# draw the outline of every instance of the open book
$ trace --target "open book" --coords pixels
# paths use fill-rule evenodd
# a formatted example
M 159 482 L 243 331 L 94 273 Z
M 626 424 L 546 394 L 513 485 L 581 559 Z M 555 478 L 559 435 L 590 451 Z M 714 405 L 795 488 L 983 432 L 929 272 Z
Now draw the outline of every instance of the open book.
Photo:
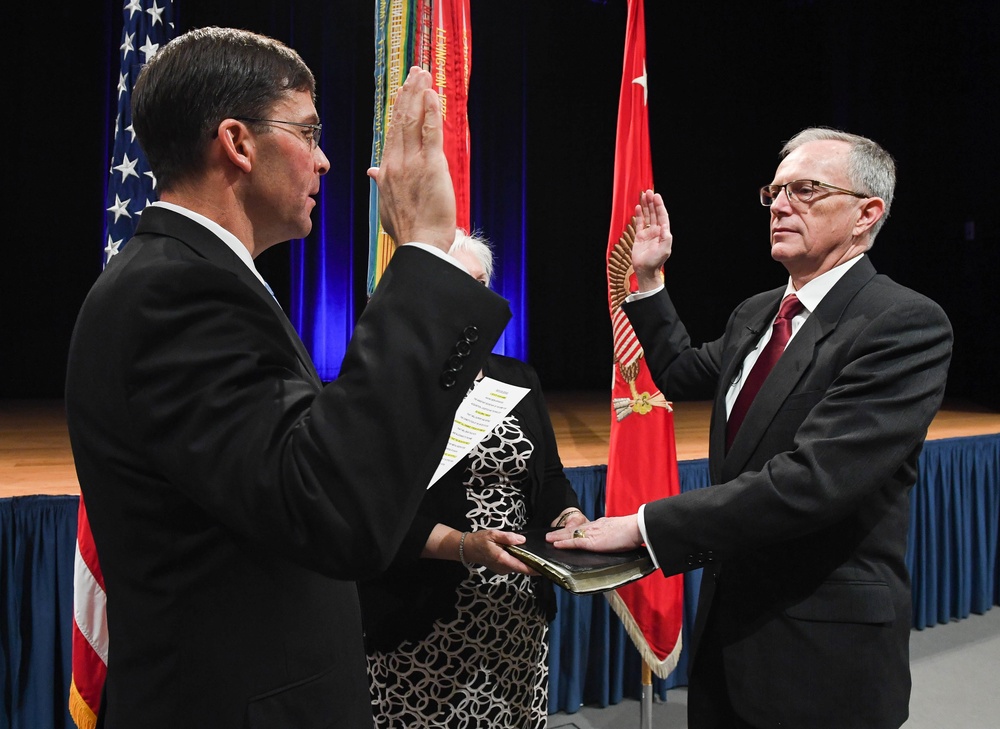
M 611 590 L 650 574 L 655 568 L 645 547 L 624 552 L 602 553 L 571 549 L 558 549 L 545 541 L 545 535 L 549 529 L 520 531 L 526 538 L 525 544 L 517 545 L 506 545 L 507 551 L 561 587 L 576 594 L 586 594 Z

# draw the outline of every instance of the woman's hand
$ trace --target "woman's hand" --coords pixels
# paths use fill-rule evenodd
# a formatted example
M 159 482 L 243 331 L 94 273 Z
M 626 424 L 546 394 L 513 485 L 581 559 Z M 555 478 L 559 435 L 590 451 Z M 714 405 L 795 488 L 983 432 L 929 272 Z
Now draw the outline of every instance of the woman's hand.
M 467 533 L 462 551 L 466 565 L 482 565 L 498 574 L 506 574 L 514 572 L 537 576 L 536 572 L 505 550 L 503 545 L 511 545 L 524 543 L 525 539 L 522 535 L 498 530 L 486 529 Z
M 589 519 L 578 508 L 567 508 L 549 525 L 554 529 L 559 528 L 574 528 L 582 524 L 588 523 Z

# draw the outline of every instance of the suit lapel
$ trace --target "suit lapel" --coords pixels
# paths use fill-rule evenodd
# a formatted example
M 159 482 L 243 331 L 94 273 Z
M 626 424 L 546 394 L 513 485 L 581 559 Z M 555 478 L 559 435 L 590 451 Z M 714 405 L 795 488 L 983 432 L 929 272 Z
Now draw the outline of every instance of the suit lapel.
M 271 309 L 282 324 L 304 372 L 315 380 L 318 385 L 322 383 L 309 354 L 289 319 L 274 297 L 239 257 L 227 245 L 208 229 L 191 219 L 172 210 L 158 207 L 148 207 L 142 212 L 135 234 L 152 234 L 173 237 L 189 247 L 199 255 L 233 274 L 257 294 Z
M 734 467 L 741 469 L 760 441 L 780 408 L 799 381 L 812 360 L 816 345 L 819 340 L 820 329 L 811 315 L 792 339 L 754 398 L 734 439 L 725 461 L 727 470 Z
M 845 274 L 822 300 L 790 342 L 751 405 L 724 461 L 726 474 L 738 474 L 761 440 L 780 409 L 806 372 L 821 341 L 834 331 L 844 313 L 845 308 L 862 287 L 874 277 L 876 271 L 866 255 Z M 775 314 L 781 298 L 766 309 L 765 327 Z M 724 440 L 725 422 L 720 426 L 721 441 L 713 440 L 712 446 L 721 449 L 715 452 L 724 452 Z M 737 362 L 741 362 L 749 348 L 744 346 Z M 724 398 L 721 412 L 725 412 Z
M 820 330 L 818 335 L 820 339 L 828 335 L 837 325 L 843 317 L 845 309 L 854 297 L 874 278 L 877 272 L 866 254 L 862 259 L 850 269 L 823 299 L 809 320 L 815 319 Z
M 784 288 L 774 290 L 772 299 L 767 301 L 766 305 L 750 316 L 747 323 L 738 325 L 740 328 L 733 335 L 735 341 L 734 354 L 722 374 L 721 382 L 724 386 L 718 388 L 714 405 L 712 422 L 710 428 L 710 441 L 709 448 L 710 454 L 726 455 L 726 398 L 730 385 L 741 373 L 743 361 L 759 340 L 762 331 L 770 325 L 778 310 Z M 713 482 L 718 482 L 721 478 L 722 457 L 710 458 L 710 469 Z

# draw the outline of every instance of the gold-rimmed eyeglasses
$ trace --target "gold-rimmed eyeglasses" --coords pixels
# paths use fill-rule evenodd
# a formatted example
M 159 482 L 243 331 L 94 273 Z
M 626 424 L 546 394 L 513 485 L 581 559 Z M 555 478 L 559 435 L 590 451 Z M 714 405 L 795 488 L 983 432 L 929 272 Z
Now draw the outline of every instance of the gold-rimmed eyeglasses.
M 322 124 L 318 123 L 314 124 L 289 121 L 249 117 L 232 117 L 237 120 L 254 123 L 279 124 L 286 124 L 302 128 L 306 130 L 303 134 L 304 139 L 309 143 L 312 149 L 316 148 L 320 141 L 322 130 Z
M 799 179 L 779 185 L 774 184 L 761 187 L 759 192 L 761 204 L 766 207 L 770 207 L 784 188 L 788 199 L 805 203 L 811 200 L 820 188 L 854 196 L 860 198 L 873 197 L 870 195 L 835 186 L 831 184 L 815 180 Z

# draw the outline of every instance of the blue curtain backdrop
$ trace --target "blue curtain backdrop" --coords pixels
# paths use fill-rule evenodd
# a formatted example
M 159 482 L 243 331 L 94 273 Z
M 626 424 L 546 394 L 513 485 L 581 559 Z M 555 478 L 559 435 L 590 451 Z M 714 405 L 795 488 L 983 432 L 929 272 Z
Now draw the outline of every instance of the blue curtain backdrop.
M 293 241 L 290 250 L 289 316 L 313 358 L 321 378 L 329 382 L 337 377 L 356 319 L 364 304 L 363 268 L 367 266 L 367 252 L 362 245 L 367 236 L 367 205 L 369 156 L 362 141 L 366 136 L 370 148 L 372 107 L 363 103 L 365 81 L 371 98 L 374 87 L 367 61 L 373 41 L 359 10 L 326 8 L 309 33 L 294 22 L 296 3 L 291 2 L 288 10 L 294 35 L 287 42 L 301 52 L 317 78 L 317 108 L 325 129 L 321 145 L 332 166 L 323 179 L 317 207 L 313 213 L 314 228 L 308 239 Z
M 479 31 L 478 3 L 473 2 L 472 59 L 468 108 L 471 140 L 470 175 L 471 225 L 493 243 L 496 262 L 493 289 L 510 302 L 512 317 L 494 351 L 520 359 L 530 360 L 528 321 L 529 315 L 527 250 L 530 246 L 546 246 L 542 237 L 529 235 L 527 212 L 527 133 L 529 116 L 524 79 L 527 72 L 526 17 L 522 14 L 513 14 L 506 20 L 504 34 L 490 33 L 485 25 Z
M 2 694 L 0 726 L 11 729 L 70 728 L 75 727 L 67 711 L 71 677 L 71 650 L 74 565 L 79 498 L 75 496 L 27 496 L 0 500 L 0 657 L 0 690 Z
M 871 255 L 880 271 L 942 303 L 956 327 L 956 348 L 948 395 L 995 403 L 997 383 L 986 371 L 999 352 L 985 317 L 999 291 L 988 277 L 997 256 L 997 223 L 984 159 L 998 144 L 980 100 L 994 97 L 999 4 L 975 1 L 942 6 L 864 7 L 877 28 L 880 22 L 902 23 L 907 30 L 887 44 L 854 27 L 836 2 L 787 2 L 768 9 L 747 5 L 647 3 L 647 28 L 659 41 L 649 45 L 651 137 L 658 188 L 667 198 L 680 247 L 671 262 L 671 290 L 677 302 L 701 302 L 685 320 L 694 340 L 710 340 L 740 299 L 784 280 L 781 268 L 760 252 L 767 225 L 752 193 L 773 170 L 780 142 L 807 124 L 836 124 L 884 142 L 900 163 L 900 190 L 891 222 Z M 472 3 L 473 50 L 470 98 L 473 224 L 496 242 L 499 261 L 498 291 L 511 301 L 516 318 L 506 332 L 502 351 L 531 361 L 547 389 L 592 389 L 606 384 L 612 356 L 604 270 L 625 2 L 508 0 Z M 331 171 L 325 178 L 314 232 L 307 241 L 266 251 L 258 261 L 327 379 L 335 375 L 351 329 L 364 306 L 367 245 L 367 168 L 372 125 L 374 5 L 370 0 L 227 3 L 222 0 L 177 1 L 178 31 L 213 24 L 249 28 L 289 41 L 317 73 Z M 767 97 L 753 81 L 754 40 L 766 32 L 788 38 L 795 52 L 846 60 L 829 68 L 830 84 L 793 84 L 780 115 L 766 113 Z M 93 104 L 94 93 L 67 104 L 72 109 L 110 111 L 118 72 L 105 59 L 117 59 L 121 19 L 114 9 L 111 32 L 79 34 L 103 45 L 101 104 Z M 104 196 L 107 150 L 77 178 L 79 189 L 94 188 L 93 215 L 103 215 Z M 935 189 L 916 180 L 968 179 L 961 206 L 935 207 Z M 10 373 L 10 383 L 53 369 L 65 354 L 44 358 L 36 342 L 24 348 L 31 366 Z M 36 318 L 51 305 L 69 330 L 78 302 L 58 307 L 41 300 L 27 313 Z M 943 242 L 953 245 L 946 265 L 931 270 L 915 263 L 933 256 Z M 59 158 L 39 165 L 37 149 L 19 167 L 73 171 Z M 79 224 L 64 232 L 56 220 L 54 238 L 82 239 Z M 706 300 L 699 293 L 710 270 L 718 295 Z M 105 241 L 92 231 L 92 261 L 97 264 Z M 868 72 L 873 52 L 878 59 L 882 82 Z M 48 279 L 51 270 L 29 258 L 19 271 L 34 265 Z M 734 114 L 745 123 L 740 135 L 731 134 Z M 89 280 L 70 287 L 81 300 Z M 705 181 L 714 173 L 714 194 L 704 194 Z M 111 122 L 106 118 L 100 145 L 110 136 Z M 695 73 L 676 73 L 697 58 Z
M 880 140 L 899 162 L 900 185 L 891 220 L 870 255 L 880 272 L 931 297 L 949 313 L 957 336 L 947 395 L 994 407 L 1000 406 L 1000 380 L 992 376 L 1000 340 L 989 316 L 1000 304 L 994 273 L 1000 263 L 1000 220 L 990 159 L 1000 158 L 1000 135 L 996 134 L 1000 4 L 992 0 L 938 3 L 789 0 L 772 3 L 646 3 L 652 149 L 657 188 L 667 200 L 677 242 L 671 264 L 671 290 L 694 341 L 714 339 L 731 311 L 744 297 L 784 281 L 782 269 L 766 255 L 767 219 L 753 193 L 773 172 L 781 142 L 808 124 L 835 124 Z M 507 293 L 518 315 L 531 316 L 527 356 L 548 390 L 592 390 L 606 387 L 612 354 L 604 269 L 626 0 L 475 0 L 473 11 L 472 132 L 477 226 L 505 245 L 521 231 L 531 286 L 524 299 Z M 2 26 L 13 48 L 47 28 L 59 28 L 60 52 L 33 54 L 32 74 L 14 82 L 12 108 L 33 108 L 43 92 L 72 122 L 76 144 L 68 157 L 63 145 L 34 143 L 30 125 L 18 124 L 12 167 L 18 171 L 11 240 L 22 241 L 5 252 L 4 287 L 17 312 L 4 323 L 5 344 L 17 357 L 0 357 L 0 396 L 61 397 L 69 337 L 80 304 L 101 267 L 111 125 L 108 114 L 115 100 L 122 12 L 122 3 L 59 3 L 56 14 L 44 3 L 19 3 Z M 251 0 L 177 0 L 178 31 L 214 23 L 268 32 L 299 47 L 321 80 L 321 102 L 354 109 L 355 118 L 342 121 L 324 108 L 328 134 L 357 135 L 351 149 L 363 158 L 340 155 L 324 186 L 333 191 L 344 176 L 353 190 L 368 183 L 363 173 L 371 139 L 373 0 Z M 310 296 L 351 323 L 364 305 L 363 289 L 354 282 L 302 281 L 351 254 L 355 276 L 364 277 L 365 231 L 332 223 L 316 234 L 340 246 L 318 264 L 297 259 L 304 276 L 292 276 L 292 246 L 279 246 L 259 264 L 308 339 L 314 334 L 344 339 L 326 313 L 295 315 Z M 759 82 L 760 38 L 782 37 L 788 58 L 824 57 L 823 83 L 787 83 L 779 110 Z M 339 65 L 354 69 L 356 96 L 331 84 Z M 954 205 L 939 205 L 941 180 L 959 180 L 962 193 Z M 344 198 L 358 221 L 367 215 L 367 195 Z M 708 275 L 713 282 L 713 297 L 701 296 Z M 43 195 L 54 186 L 72 194 Z M 314 348 L 317 359 L 339 362 Z
M 0 688 L 3 698 L 0 727 L 25 729 L 73 727 L 66 708 L 70 676 L 73 566 L 78 498 L 74 496 L 32 496 L 0 499 Z M 982 613 L 1000 603 L 1000 561 L 997 556 L 1000 533 L 1000 434 L 929 441 L 920 459 L 917 483 L 911 494 L 911 528 L 907 561 L 913 580 L 913 623 L 916 630 Z M 576 712 L 582 704 L 604 706 L 640 695 L 641 660 L 603 596 L 575 596 L 557 589 L 559 612 L 550 632 L 550 712 Z M 567 473 L 589 517 L 603 514 L 606 466 L 571 468 Z M 679 463 L 682 492 L 708 486 L 707 460 Z M 684 641 L 687 646 L 700 582 L 700 570 L 685 575 Z M 654 679 L 654 692 L 667 701 L 669 688 L 687 683 L 686 651 L 677 669 L 666 680 Z

